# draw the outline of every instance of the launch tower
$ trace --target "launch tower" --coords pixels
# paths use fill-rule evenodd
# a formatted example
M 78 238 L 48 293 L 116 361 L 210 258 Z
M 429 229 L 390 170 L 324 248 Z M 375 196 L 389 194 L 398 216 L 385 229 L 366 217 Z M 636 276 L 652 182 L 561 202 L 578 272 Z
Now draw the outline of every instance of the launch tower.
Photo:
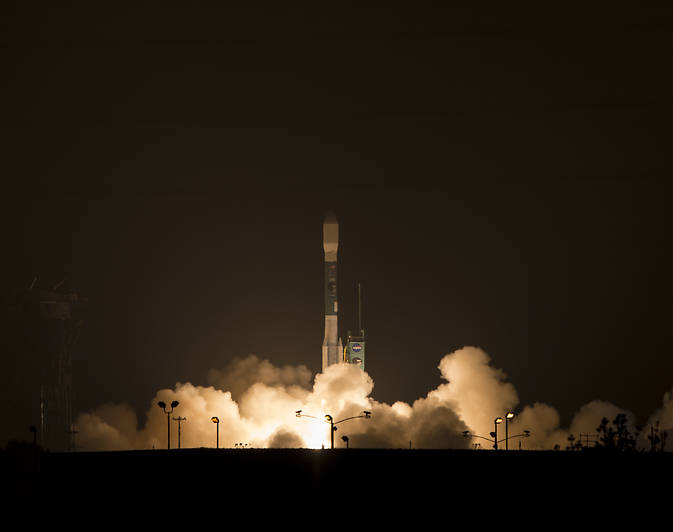
M 39 361 L 40 371 L 40 428 L 39 441 L 44 448 L 51 451 L 74 451 L 72 408 L 72 351 L 78 340 L 82 325 L 82 309 L 84 302 L 75 291 L 60 290 L 62 282 L 48 290 L 38 289 L 34 280 L 29 289 L 22 292 L 9 307 L 10 316 L 23 325 L 23 347 L 26 355 L 31 354 Z

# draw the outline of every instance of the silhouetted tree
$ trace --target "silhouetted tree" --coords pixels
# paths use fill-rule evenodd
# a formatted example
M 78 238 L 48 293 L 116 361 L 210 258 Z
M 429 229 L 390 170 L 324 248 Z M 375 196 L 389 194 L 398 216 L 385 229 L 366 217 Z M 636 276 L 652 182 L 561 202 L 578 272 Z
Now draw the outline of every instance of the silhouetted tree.
M 623 452 L 631 452 L 636 451 L 636 442 L 640 429 L 636 427 L 634 435 L 629 430 L 627 424 L 627 416 L 623 413 L 619 413 L 610 425 L 608 418 L 603 418 L 600 425 L 596 428 L 600 436 L 596 447 L 602 449 Z
M 576 439 L 574 435 L 570 434 L 567 439 L 569 443 L 566 447 L 567 452 L 568 451 L 575 451 L 582 450 L 582 445 L 580 440 L 575 441 Z
M 667 435 L 668 435 L 666 431 L 660 431 L 659 424 L 658 420 L 650 429 L 650 434 L 646 437 L 650 442 L 650 451 L 655 452 L 657 451 L 662 452 L 664 451 Z

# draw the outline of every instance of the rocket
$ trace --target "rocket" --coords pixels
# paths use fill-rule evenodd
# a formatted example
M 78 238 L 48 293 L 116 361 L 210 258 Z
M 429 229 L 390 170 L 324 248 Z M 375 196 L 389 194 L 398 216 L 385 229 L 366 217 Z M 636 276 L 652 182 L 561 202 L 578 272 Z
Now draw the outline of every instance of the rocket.
M 323 237 L 325 280 L 324 292 L 325 304 L 325 330 L 322 348 L 322 371 L 324 372 L 328 366 L 339 363 L 343 361 L 343 348 L 341 340 L 338 336 L 338 312 L 337 289 L 337 261 L 338 239 L 338 222 L 335 215 L 329 211 L 323 222 Z

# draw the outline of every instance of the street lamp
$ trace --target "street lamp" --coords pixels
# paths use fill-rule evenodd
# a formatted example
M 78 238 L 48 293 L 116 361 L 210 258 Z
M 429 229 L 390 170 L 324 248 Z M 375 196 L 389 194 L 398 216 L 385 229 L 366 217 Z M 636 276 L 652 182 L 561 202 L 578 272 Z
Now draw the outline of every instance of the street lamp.
M 496 417 L 494 421 L 494 431 L 493 435 L 494 439 L 494 448 L 497 452 L 498 449 L 497 430 L 498 425 L 502 423 L 504 418 L 500 417 Z
M 342 441 L 344 441 L 348 450 L 349 446 L 349 439 L 347 435 L 343 435 L 345 436 L 342 436 Z
M 508 438 L 509 440 L 508 431 L 508 425 L 510 420 L 515 416 L 514 412 L 510 411 L 509 410 L 506 414 L 505 419 L 506 434 L 505 441 L 505 446 L 507 451 L 508 449 Z
M 167 414 L 168 436 L 167 449 L 170 449 L 170 416 L 175 408 L 179 405 L 179 401 L 175 400 L 170 403 L 171 411 L 167 410 L 166 402 L 160 401 L 156 404 Z
M 219 449 L 219 418 L 215 416 L 211 418 L 211 420 L 215 425 L 216 423 L 216 448 Z
M 491 439 L 486 437 L 470 433 L 469 429 L 462 432 L 463 437 L 468 438 L 480 438 L 495 444 L 494 447 L 497 451 L 497 444 L 503 441 L 507 441 L 507 438 L 498 441 L 496 437 L 496 432 L 490 432 Z M 531 433 L 529 430 L 524 430 L 523 433 L 507 437 L 510 438 L 525 438 L 530 437 Z M 497 424 L 502 422 L 502 418 L 500 422 L 496 422 L 496 431 L 497 429 Z
M 371 418 L 371 411 L 363 411 L 362 415 L 348 417 L 335 422 L 332 415 L 328 414 L 324 415 L 324 421 L 330 424 L 331 449 L 334 449 L 334 433 L 337 429 L 336 425 L 349 420 L 359 418 Z M 301 409 L 296 412 L 296 417 L 307 417 L 320 420 L 321 418 L 309 415 L 303 414 Z

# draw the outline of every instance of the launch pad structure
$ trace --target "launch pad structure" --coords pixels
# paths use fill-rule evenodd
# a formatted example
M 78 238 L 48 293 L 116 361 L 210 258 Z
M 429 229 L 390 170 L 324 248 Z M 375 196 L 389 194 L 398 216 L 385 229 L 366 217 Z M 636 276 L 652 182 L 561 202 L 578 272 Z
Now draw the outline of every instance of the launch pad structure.
M 365 369 L 365 332 L 362 326 L 362 309 L 361 286 L 358 282 L 358 334 L 352 336 L 351 331 L 348 331 L 346 345 L 344 351 L 344 362 L 347 363 L 357 365 L 364 371 Z
M 72 354 L 79 337 L 83 322 L 83 308 L 86 303 L 74 290 L 62 290 L 63 281 L 49 289 L 38 289 L 34 280 L 29 288 L 21 292 L 13 303 L 8 306 L 10 318 L 21 327 L 23 356 L 30 356 L 38 362 L 40 377 L 40 408 L 39 443 L 46 450 L 58 452 L 74 451 L 74 433 L 72 405 Z

